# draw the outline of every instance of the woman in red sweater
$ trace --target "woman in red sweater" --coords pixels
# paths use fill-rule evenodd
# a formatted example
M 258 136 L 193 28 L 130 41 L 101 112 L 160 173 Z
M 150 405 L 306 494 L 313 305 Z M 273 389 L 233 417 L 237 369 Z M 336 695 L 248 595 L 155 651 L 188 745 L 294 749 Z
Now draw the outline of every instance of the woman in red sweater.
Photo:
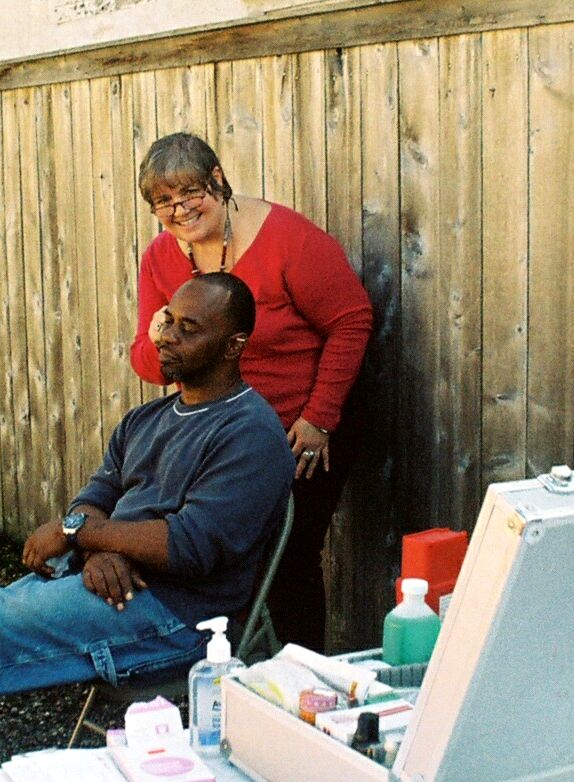
M 293 641 L 321 651 L 323 645 L 325 602 L 321 566 L 323 540 L 339 497 L 349 462 L 340 425 L 343 407 L 360 368 L 373 320 L 369 300 L 339 244 L 305 217 L 285 207 L 258 199 L 233 194 L 215 153 L 202 139 L 186 133 L 177 133 L 159 139 L 151 147 L 140 167 L 139 189 L 164 229 L 144 251 L 139 280 L 138 330 L 131 348 L 131 365 L 143 380 L 161 385 L 167 382 L 161 372 L 156 346 L 164 318 L 163 309 L 176 289 L 194 275 L 225 270 L 243 279 L 253 292 L 257 305 L 256 328 L 241 358 L 242 377 L 269 401 L 281 419 L 297 462 L 295 486 L 295 522 L 289 545 L 273 587 L 272 602 L 274 621 L 282 641 Z

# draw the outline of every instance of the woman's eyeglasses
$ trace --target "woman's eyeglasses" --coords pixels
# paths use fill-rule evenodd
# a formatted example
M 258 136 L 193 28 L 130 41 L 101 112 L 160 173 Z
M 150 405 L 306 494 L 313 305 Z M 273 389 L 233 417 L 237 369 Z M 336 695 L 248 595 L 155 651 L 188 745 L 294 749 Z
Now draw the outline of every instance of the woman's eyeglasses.
M 174 217 L 178 205 L 185 211 L 198 207 L 202 202 L 208 191 L 201 189 L 188 190 L 183 199 L 166 204 L 163 203 L 151 205 L 151 212 L 158 217 L 165 218 Z

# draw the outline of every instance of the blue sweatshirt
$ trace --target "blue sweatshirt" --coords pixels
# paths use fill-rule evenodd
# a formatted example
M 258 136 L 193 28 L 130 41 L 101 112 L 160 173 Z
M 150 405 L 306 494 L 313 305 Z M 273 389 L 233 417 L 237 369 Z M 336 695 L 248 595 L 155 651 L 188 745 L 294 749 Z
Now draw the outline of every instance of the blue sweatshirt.
M 130 411 L 113 432 L 102 465 L 71 504 L 69 511 L 81 504 L 93 504 L 117 520 L 130 521 L 164 518 L 168 524 L 169 571 L 164 573 L 141 571 L 152 592 L 188 626 L 193 627 L 202 619 L 221 614 L 232 616 L 249 602 L 258 565 L 269 537 L 283 517 L 294 473 L 294 461 L 279 419 L 267 402 L 243 382 L 238 390 L 209 403 L 189 406 L 182 403 L 179 393 L 149 402 Z

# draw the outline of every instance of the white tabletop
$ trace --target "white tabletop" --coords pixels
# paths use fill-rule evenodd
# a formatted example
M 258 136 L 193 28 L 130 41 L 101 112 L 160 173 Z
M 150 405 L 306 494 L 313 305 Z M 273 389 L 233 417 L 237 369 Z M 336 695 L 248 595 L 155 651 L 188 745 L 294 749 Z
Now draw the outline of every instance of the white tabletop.
M 251 778 L 228 762 L 222 755 L 206 757 L 205 762 L 215 776 L 217 782 L 244 782 Z M 24 779 L 30 782 L 32 774 L 34 780 L 47 777 L 51 780 L 58 777 L 47 770 L 53 765 L 42 758 L 43 752 L 37 752 L 26 755 L 16 756 L 16 763 L 20 760 L 27 763 L 29 758 L 35 758 L 38 764 L 31 768 L 24 766 L 15 777 L 20 782 Z M 88 767 L 81 766 L 90 779 L 100 779 L 108 778 L 116 780 L 121 777 L 111 760 L 105 759 L 106 771 L 100 767 L 95 775 L 88 774 Z M 13 782 L 12 774 L 16 774 L 18 767 L 12 769 L 13 763 L 7 763 L 6 768 L 12 773 L 8 774 L 0 767 L 0 782 Z M 79 754 L 85 752 L 89 754 L 98 752 L 98 750 L 72 750 L 71 752 Z M 47 751 L 50 760 L 55 760 L 55 755 L 62 757 L 58 752 Z M 108 763 L 113 766 L 110 769 L 106 768 Z M 78 775 L 82 775 L 82 771 L 78 771 Z M 105 751 L 103 747 L 101 751 Z

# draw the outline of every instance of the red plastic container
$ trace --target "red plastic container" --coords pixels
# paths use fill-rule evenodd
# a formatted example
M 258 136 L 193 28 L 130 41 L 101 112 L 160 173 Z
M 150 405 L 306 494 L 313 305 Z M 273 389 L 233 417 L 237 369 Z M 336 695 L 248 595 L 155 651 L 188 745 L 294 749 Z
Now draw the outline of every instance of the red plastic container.
M 468 546 L 468 535 L 466 531 L 456 531 L 445 528 L 433 528 L 425 531 L 404 535 L 402 543 L 402 554 L 401 577 L 396 580 L 396 599 L 398 604 L 402 599 L 401 584 L 403 578 L 423 578 L 429 583 L 429 590 L 425 599 L 428 605 L 443 618 Z

